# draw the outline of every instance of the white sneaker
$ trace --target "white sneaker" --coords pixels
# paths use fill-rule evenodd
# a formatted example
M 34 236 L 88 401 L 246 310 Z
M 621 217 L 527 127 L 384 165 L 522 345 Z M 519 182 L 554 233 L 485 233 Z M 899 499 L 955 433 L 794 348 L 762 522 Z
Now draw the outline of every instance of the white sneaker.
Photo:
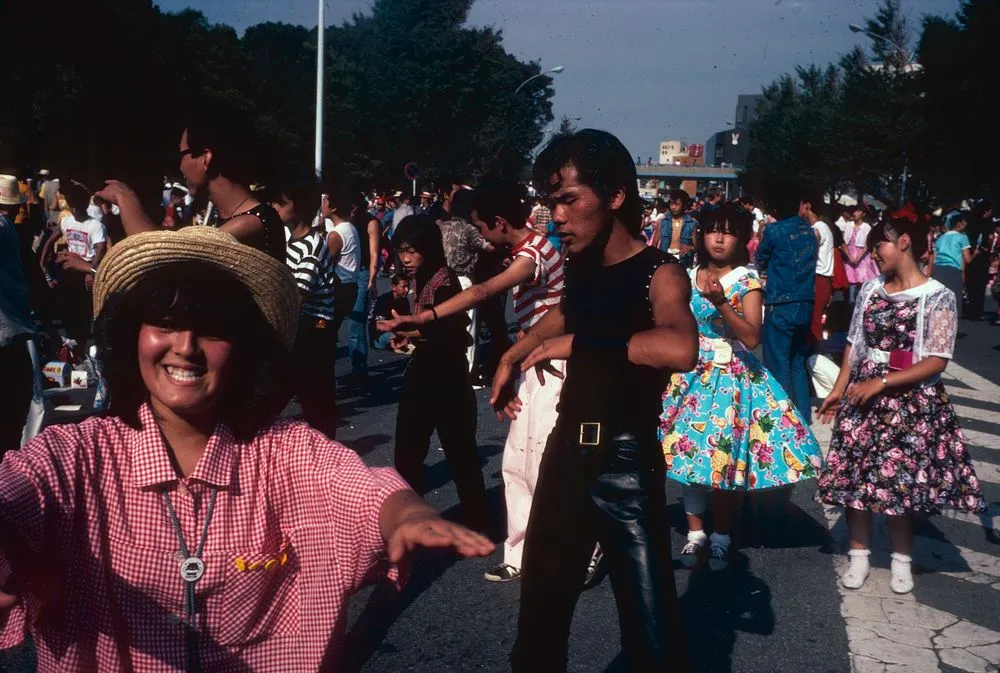
M 855 590 L 862 588 L 870 573 L 870 566 L 869 559 L 870 551 L 865 549 L 861 550 L 856 550 L 852 549 L 848 553 L 850 564 L 847 571 L 841 577 L 841 585 L 848 589 Z
M 890 589 L 897 594 L 906 594 L 912 591 L 914 587 L 911 564 L 912 560 L 910 556 L 896 553 L 891 553 L 891 570 Z

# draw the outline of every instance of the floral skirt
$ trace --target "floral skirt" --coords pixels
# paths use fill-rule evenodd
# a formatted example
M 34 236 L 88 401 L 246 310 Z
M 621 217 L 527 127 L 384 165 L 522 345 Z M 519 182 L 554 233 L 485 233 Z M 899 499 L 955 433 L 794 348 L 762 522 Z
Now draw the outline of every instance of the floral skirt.
M 664 409 L 660 424 L 660 437 L 667 467 L 667 476 L 682 483 L 728 490 L 754 490 L 785 486 L 817 475 L 822 463 L 820 447 L 782 387 L 771 376 L 759 360 L 750 351 L 733 352 L 733 360 L 725 366 L 715 366 L 709 353 L 701 353 L 695 371 L 674 375 L 663 397 Z
M 897 390 L 875 397 L 864 409 L 843 401 L 838 412 L 826 465 L 819 479 L 817 499 L 824 503 L 898 516 L 912 512 L 935 513 L 946 507 L 974 512 L 986 511 L 986 505 L 952 405 L 943 384 L 939 382 L 932 386 Z M 882 367 L 865 361 L 851 377 L 851 383 L 883 376 Z

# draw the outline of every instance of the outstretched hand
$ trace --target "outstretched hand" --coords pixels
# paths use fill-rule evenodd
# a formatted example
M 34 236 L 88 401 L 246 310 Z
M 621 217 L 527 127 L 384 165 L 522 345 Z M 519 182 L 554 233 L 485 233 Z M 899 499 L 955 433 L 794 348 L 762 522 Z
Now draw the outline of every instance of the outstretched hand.
M 435 513 L 422 511 L 413 515 L 398 525 L 387 544 L 387 550 L 389 561 L 394 564 L 399 563 L 409 553 L 419 547 L 445 549 L 451 548 L 462 557 L 486 557 L 495 550 L 495 545 L 485 537 L 458 524 L 443 519 Z
M 568 360 L 572 353 L 573 339 L 573 335 L 568 334 L 546 339 L 526 357 L 521 366 L 522 371 L 526 371 L 539 364 L 552 360 Z
M 394 332 L 413 328 L 418 326 L 424 322 L 415 315 L 400 315 L 397 311 L 392 310 L 392 318 L 383 320 L 376 320 L 376 329 L 380 332 Z

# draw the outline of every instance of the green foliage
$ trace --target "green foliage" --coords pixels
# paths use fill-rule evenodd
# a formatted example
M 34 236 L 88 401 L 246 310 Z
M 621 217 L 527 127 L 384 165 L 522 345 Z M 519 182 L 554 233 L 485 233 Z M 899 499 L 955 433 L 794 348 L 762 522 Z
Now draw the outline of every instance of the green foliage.
M 161 175 L 176 173 L 176 149 L 186 114 L 203 98 L 222 99 L 252 115 L 261 139 L 255 148 L 268 173 L 310 171 L 313 153 L 317 32 L 303 27 L 270 22 L 249 28 L 242 37 L 228 26 L 209 23 L 198 10 L 165 15 L 148 0 L 57 0 L 45 13 L 63 28 L 54 34 L 52 22 L 40 21 L 36 4 L 15 0 L 0 3 L 0 25 L 17 26 L 7 51 L 15 60 L 5 70 L 0 109 L 0 167 L 45 166 L 64 176 L 79 176 L 95 187 L 106 177 L 120 177 L 153 194 Z M 331 179 L 355 178 L 384 185 L 403 183 L 402 166 L 417 161 L 429 180 L 446 174 L 468 178 L 487 172 L 518 174 L 541 139 L 541 129 L 551 121 L 551 78 L 538 77 L 515 97 L 512 92 L 524 80 L 541 72 L 537 63 L 522 63 L 503 49 L 501 32 L 464 26 L 472 0 L 375 0 L 371 13 L 327 29 L 325 159 Z
M 992 39 L 1000 33 L 1000 3 L 995 0 L 965 0 L 955 18 L 924 17 L 919 43 L 919 67 L 910 65 L 910 31 L 898 0 L 884 0 L 875 17 L 864 22 L 865 31 L 886 38 L 869 40 L 876 62 L 871 62 L 859 47 L 842 57 L 837 65 L 800 67 L 764 88 L 758 118 L 750 129 L 751 149 L 742 179 L 745 188 L 780 207 L 792 201 L 802 187 L 821 188 L 835 198 L 847 188 L 894 205 L 900 200 L 904 168 L 908 169 L 905 198 L 920 203 L 978 195 L 998 197 L 1000 169 L 996 162 L 998 139 L 991 129 L 991 100 L 1000 68 L 1000 52 L 992 48 Z

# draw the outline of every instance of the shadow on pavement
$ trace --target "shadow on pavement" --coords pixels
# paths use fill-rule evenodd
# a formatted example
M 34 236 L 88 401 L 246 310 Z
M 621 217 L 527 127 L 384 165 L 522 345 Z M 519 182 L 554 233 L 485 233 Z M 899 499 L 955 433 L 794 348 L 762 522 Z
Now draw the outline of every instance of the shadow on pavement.
M 339 666 L 334 665 L 332 669 L 346 673 L 358 673 L 373 655 L 377 653 L 391 628 L 401 614 L 452 567 L 462 559 L 453 553 L 439 550 L 419 549 L 413 553 L 410 561 L 408 582 L 404 590 L 398 593 L 389 582 L 380 582 L 370 596 L 363 611 L 348 632 L 344 641 L 343 656 Z M 440 516 L 453 521 L 460 521 L 461 506 L 457 505 L 442 512 Z M 499 485 L 487 490 L 487 501 L 493 503 L 497 498 L 502 499 L 502 492 Z

